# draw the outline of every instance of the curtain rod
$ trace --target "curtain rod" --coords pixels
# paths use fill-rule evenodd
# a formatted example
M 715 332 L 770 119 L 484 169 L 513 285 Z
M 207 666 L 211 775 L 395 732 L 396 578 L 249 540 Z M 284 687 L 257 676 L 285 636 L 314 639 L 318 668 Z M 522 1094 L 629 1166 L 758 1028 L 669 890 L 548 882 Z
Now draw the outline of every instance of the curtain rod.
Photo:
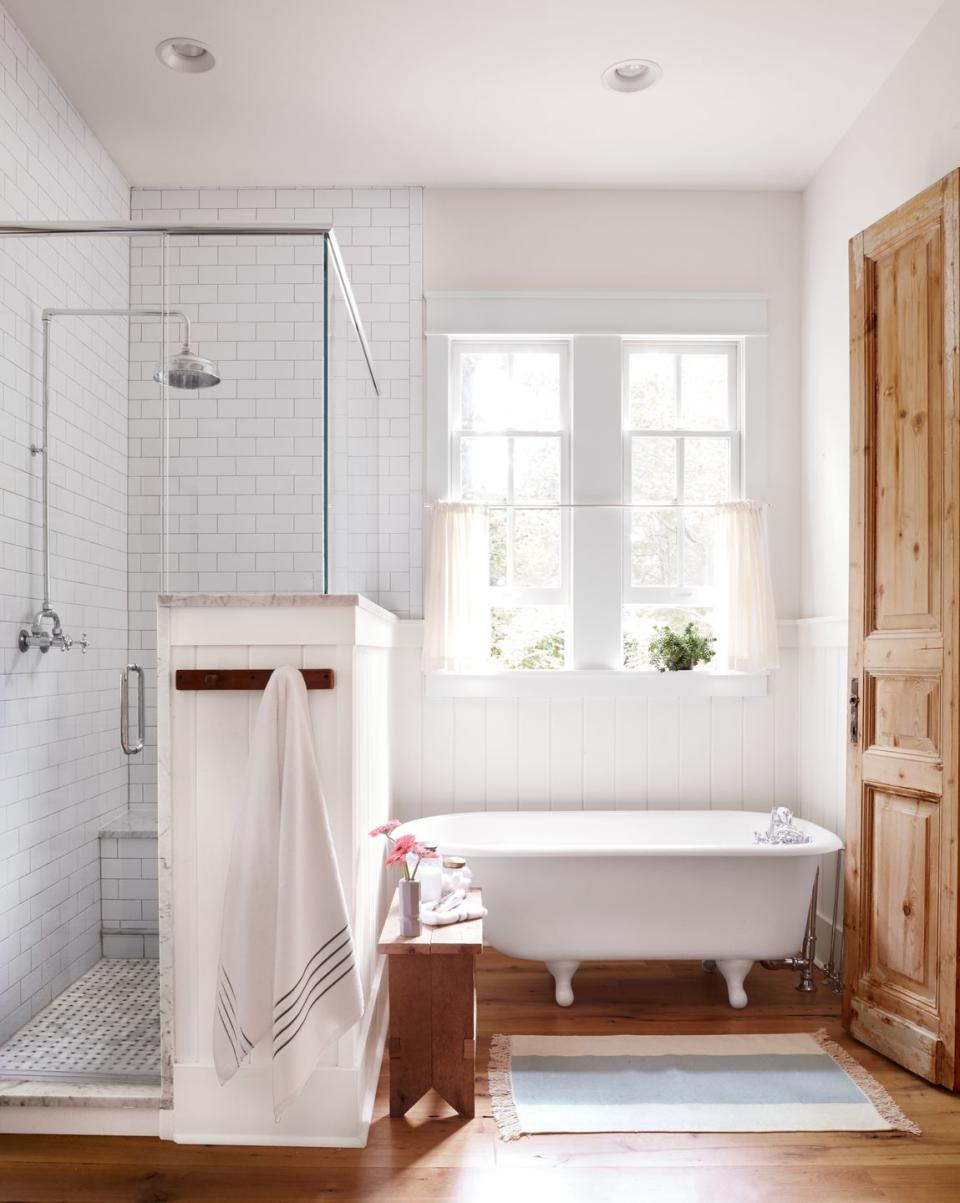
M 521 509 L 525 510 L 540 509 L 546 510 L 567 509 L 678 509 L 686 508 L 711 509 L 723 503 L 705 503 L 687 502 L 683 503 L 665 502 L 626 503 L 620 502 L 555 503 L 491 502 L 471 502 L 458 499 L 464 504 L 475 504 L 487 509 Z M 436 508 L 436 502 L 425 502 L 424 510 L 432 510 Z

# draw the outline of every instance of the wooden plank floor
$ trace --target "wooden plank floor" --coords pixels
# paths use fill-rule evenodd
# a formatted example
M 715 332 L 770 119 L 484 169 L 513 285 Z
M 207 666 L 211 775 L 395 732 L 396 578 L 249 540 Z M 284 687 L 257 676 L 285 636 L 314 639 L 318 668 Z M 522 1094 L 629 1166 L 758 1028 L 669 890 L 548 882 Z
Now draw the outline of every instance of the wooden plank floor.
M 960 1099 L 924 1083 L 841 1035 L 836 998 L 823 987 L 813 996 L 795 992 L 795 975 L 755 970 L 748 980 L 751 1004 L 743 1013 L 727 1008 L 722 980 L 692 964 L 590 965 L 575 978 L 577 1001 L 568 1011 L 554 1006 L 550 980 L 542 966 L 485 953 L 478 964 L 481 1046 L 478 1058 L 477 1117 L 470 1122 L 455 1117 L 435 1095 L 429 1095 L 401 1120 L 388 1119 L 386 1081 L 381 1082 L 368 1148 L 337 1150 L 183 1146 L 142 1138 L 0 1136 L 0 1202 L 16 1203 L 304 1203 L 308 1201 L 508 1203 L 548 1198 L 554 1203 L 666 1200 L 675 1203 L 951 1203 L 960 1200 Z M 486 1090 L 486 1051 L 493 1032 L 569 1034 L 811 1031 L 825 1025 L 882 1082 L 924 1133 L 920 1137 L 891 1133 L 740 1134 L 599 1134 L 536 1136 L 505 1144 L 498 1140 Z

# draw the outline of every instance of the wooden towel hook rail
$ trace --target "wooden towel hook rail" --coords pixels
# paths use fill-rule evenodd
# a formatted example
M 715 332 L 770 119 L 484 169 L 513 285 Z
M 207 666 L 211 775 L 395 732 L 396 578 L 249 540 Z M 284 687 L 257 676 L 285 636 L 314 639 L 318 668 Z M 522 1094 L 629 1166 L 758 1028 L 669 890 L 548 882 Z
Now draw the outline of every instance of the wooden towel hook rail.
M 246 690 L 263 690 L 272 674 L 273 669 L 177 669 L 175 675 L 176 690 L 205 691 Z M 335 672 L 331 669 L 300 669 L 308 690 L 333 690 L 335 683 Z

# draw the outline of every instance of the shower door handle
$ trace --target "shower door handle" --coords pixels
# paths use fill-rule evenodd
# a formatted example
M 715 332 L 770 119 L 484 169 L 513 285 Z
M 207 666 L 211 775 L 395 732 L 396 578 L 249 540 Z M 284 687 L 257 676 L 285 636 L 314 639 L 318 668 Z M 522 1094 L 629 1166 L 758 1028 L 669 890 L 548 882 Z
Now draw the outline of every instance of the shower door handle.
M 120 742 L 123 752 L 127 755 L 135 755 L 144 749 L 145 705 L 144 674 L 142 667 L 136 664 L 127 664 L 122 672 L 121 680 Z M 138 675 L 137 713 L 137 744 L 130 745 L 129 728 L 129 681 L 131 672 Z

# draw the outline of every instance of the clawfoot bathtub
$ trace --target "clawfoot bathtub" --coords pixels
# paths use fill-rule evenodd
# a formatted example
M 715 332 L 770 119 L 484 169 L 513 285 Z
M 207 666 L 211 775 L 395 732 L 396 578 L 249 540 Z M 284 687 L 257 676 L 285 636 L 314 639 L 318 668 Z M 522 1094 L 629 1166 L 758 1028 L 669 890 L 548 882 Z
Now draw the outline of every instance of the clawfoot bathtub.
M 437 844 L 442 853 L 466 856 L 484 893 L 486 935 L 494 947 L 512 957 L 544 961 L 555 980 L 557 1004 L 568 1007 L 573 1001 L 572 978 L 581 962 L 593 960 L 697 960 L 713 962 L 725 981 L 730 1005 L 740 1009 L 748 1004 L 744 982 L 754 962 L 794 956 L 800 949 L 812 887 L 820 856 L 842 847 L 838 836 L 803 819 L 795 822 L 813 841 L 802 845 L 755 845 L 754 832 L 767 830 L 769 815 L 761 811 L 638 811 L 488 812 L 432 816 L 408 825 L 420 839 Z

